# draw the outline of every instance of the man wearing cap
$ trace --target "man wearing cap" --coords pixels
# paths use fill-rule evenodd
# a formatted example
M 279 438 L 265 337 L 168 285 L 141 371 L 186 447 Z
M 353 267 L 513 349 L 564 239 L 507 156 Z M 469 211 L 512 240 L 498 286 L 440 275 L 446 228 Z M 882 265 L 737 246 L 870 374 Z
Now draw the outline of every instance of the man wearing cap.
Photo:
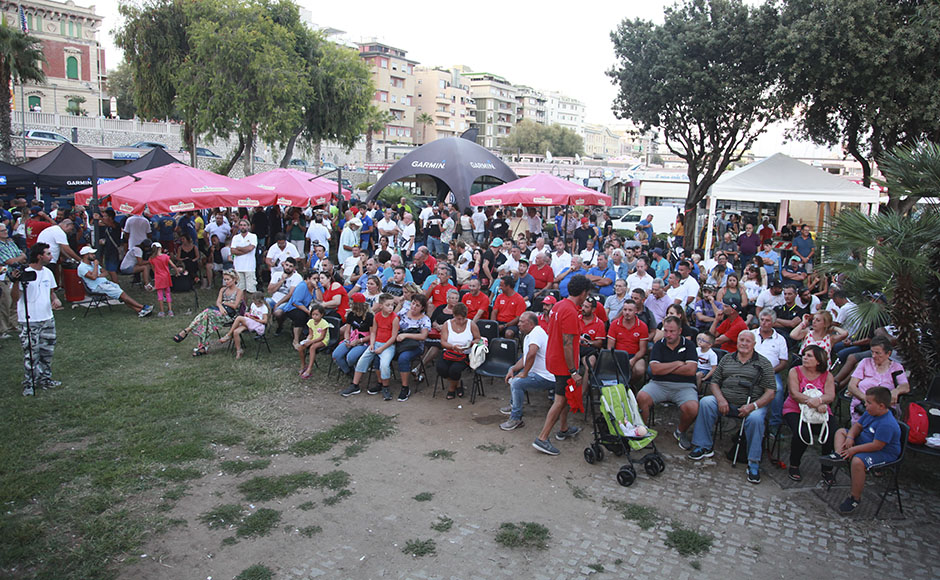
M 484 294 L 480 292 L 481 286 L 480 279 L 473 277 L 468 282 L 469 292 L 462 297 L 461 302 L 467 306 L 468 311 L 467 318 L 475 322 L 481 319 L 487 319 L 489 308 L 489 298 Z
M 797 289 L 802 288 L 807 277 L 807 272 L 801 257 L 794 254 L 789 260 L 787 266 L 786 265 L 781 272 L 783 287 L 793 287 Z
M 769 282 L 769 288 L 762 290 L 758 296 L 755 303 L 757 312 L 761 311 L 765 308 L 774 308 L 783 304 L 785 300 L 782 291 L 782 284 L 778 279 L 774 279 Z
M 257 236 L 249 231 L 251 225 L 247 219 L 241 219 L 238 223 L 239 233 L 232 237 L 230 246 L 235 271 L 238 278 L 238 287 L 244 291 L 251 292 L 256 292 L 256 257 L 255 250 L 258 244 Z
M 721 304 L 721 310 L 716 312 L 715 319 L 713 320 L 709 329 L 709 333 L 715 336 L 715 345 L 721 348 L 727 352 L 735 352 L 737 347 L 737 338 L 740 333 L 747 330 L 747 326 L 744 320 L 740 315 L 737 305 L 730 303 Z
M 670 270 L 670 263 L 664 258 L 662 249 L 657 247 L 652 249 L 652 261 L 650 265 L 651 268 L 654 273 L 654 277 L 663 280 L 665 280 Z
M 361 238 L 359 231 L 361 227 L 361 221 L 357 218 L 352 218 L 346 222 L 339 239 L 339 247 L 337 251 L 338 262 L 345 265 L 347 259 L 353 255 L 353 248 L 357 248 L 360 246 Z
M 587 240 L 592 239 L 596 242 L 595 230 L 591 227 L 589 219 L 586 216 L 580 219 L 580 227 L 573 233 L 573 242 L 576 244 L 573 250 L 573 254 L 579 254 L 587 248 Z
M 586 275 L 589 280 L 596 286 L 600 295 L 604 298 L 611 296 L 614 292 L 614 283 L 617 279 L 615 270 L 609 265 L 607 255 L 600 252 L 597 256 L 597 265 L 589 270 Z
M 97 259 L 96 250 L 90 246 L 82 247 L 80 252 L 81 260 L 77 270 L 78 276 L 82 278 L 85 285 L 90 292 L 107 295 L 111 299 L 119 300 L 137 313 L 140 318 L 145 317 L 152 312 L 153 305 L 141 305 L 123 291 L 119 285 L 109 280 L 101 269 Z

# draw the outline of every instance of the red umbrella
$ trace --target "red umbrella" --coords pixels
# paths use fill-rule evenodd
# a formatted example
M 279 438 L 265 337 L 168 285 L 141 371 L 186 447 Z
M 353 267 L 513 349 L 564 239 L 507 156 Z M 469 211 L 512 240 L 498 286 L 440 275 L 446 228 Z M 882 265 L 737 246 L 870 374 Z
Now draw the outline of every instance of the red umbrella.
M 470 203 L 474 206 L 512 206 L 520 204 L 524 206 L 584 206 L 588 205 L 607 206 L 612 205 L 612 197 L 594 190 L 546 173 L 539 173 L 534 175 L 500 185 L 470 196 Z
M 314 206 L 327 204 L 337 194 L 338 186 L 335 181 L 313 175 L 299 170 L 287 168 L 280 168 L 245 177 L 238 181 L 250 184 L 276 194 L 276 203 L 282 206 L 305 207 L 309 204 Z M 343 195 L 347 201 L 351 198 L 351 191 L 342 188 Z
M 269 206 L 274 204 L 276 197 L 274 193 L 231 178 L 177 163 L 173 163 L 114 180 L 98 186 L 98 198 L 110 197 L 111 206 L 122 213 L 139 214 L 147 209 L 154 214 L 178 212 L 229 206 L 246 207 Z M 92 196 L 92 189 L 88 188 L 75 193 L 75 204 L 86 205 Z

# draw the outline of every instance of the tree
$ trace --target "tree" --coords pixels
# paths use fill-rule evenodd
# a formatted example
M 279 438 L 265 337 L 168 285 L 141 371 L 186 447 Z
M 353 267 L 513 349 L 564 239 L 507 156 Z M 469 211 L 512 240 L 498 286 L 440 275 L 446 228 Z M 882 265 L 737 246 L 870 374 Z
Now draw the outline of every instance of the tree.
M 509 136 L 503 144 L 502 149 L 510 154 L 521 153 L 538 154 L 543 155 L 549 152 L 556 156 L 571 157 L 583 154 L 583 139 L 573 131 L 569 129 L 556 124 L 549 126 L 542 125 L 530 120 L 523 120 L 514 127 Z
M 32 82 L 41 83 L 45 81 L 45 75 L 40 64 L 44 59 L 40 41 L 14 28 L 0 25 L 0 157 L 4 161 L 12 163 L 13 159 L 11 116 L 11 107 L 12 95 L 10 91 L 11 80 L 19 83 Z
M 423 112 L 416 117 L 417 123 L 423 126 L 423 139 L 424 143 L 427 143 L 427 136 L 426 132 L 428 126 L 434 123 L 434 120 L 432 116 L 426 112 Z
M 133 71 L 127 60 L 120 63 L 117 67 L 108 73 L 108 93 L 117 99 L 119 113 L 122 118 L 131 118 L 135 117 L 137 113 L 136 96 L 136 88 Z
M 940 141 L 940 27 L 940 3 L 921 0 L 786 0 L 781 11 L 781 25 L 774 46 L 774 60 L 780 76 L 780 89 L 790 108 L 797 111 L 797 132 L 799 136 L 827 145 L 840 145 L 862 165 L 863 184 L 868 187 L 873 171 L 873 163 L 886 151 L 898 145 L 910 146 L 921 140 Z M 899 200 L 891 197 L 889 207 L 904 212 L 911 208 L 917 199 Z
M 388 112 L 380 109 L 374 105 L 371 105 L 365 119 L 366 151 L 366 161 L 371 164 L 372 157 L 373 134 L 380 131 L 384 132 L 388 123 L 392 122 L 393 116 Z
M 607 73 L 620 88 L 612 110 L 619 118 L 632 120 L 644 131 L 655 127 L 661 132 L 667 149 L 688 163 L 689 187 L 685 204 L 686 213 L 685 224 L 687 235 L 694 235 L 697 205 L 703 200 L 709 188 L 731 163 L 738 160 L 770 123 L 782 117 L 782 109 L 774 90 L 775 79 L 770 70 L 771 54 L 767 39 L 773 36 L 779 18 L 772 5 L 748 7 L 740 0 L 688 0 L 665 10 L 663 25 L 641 20 L 624 20 L 611 35 L 618 63 Z
M 86 98 L 83 96 L 74 96 L 69 98 L 69 103 L 65 110 L 67 114 L 78 116 L 86 116 L 87 112 L 82 105 L 86 102 Z

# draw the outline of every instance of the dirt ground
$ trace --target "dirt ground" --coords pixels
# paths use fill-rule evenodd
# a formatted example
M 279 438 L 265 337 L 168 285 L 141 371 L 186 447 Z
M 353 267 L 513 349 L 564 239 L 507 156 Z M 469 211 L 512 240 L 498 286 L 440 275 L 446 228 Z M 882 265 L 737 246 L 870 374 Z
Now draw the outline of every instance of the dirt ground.
M 424 388 L 404 404 L 362 394 L 345 399 L 337 394 L 343 383 L 308 386 L 236 410 L 294 441 L 334 426 L 349 410 L 375 411 L 397 417 L 397 433 L 370 445 L 356 458 L 333 461 L 341 446 L 321 455 L 297 457 L 288 453 L 275 454 L 268 469 L 232 476 L 214 470 L 191 484 L 187 493 L 167 515 L 186 522 L 155 538 L 118 570 L 125 579 L 230 579 L 259 562 L 274 570 L 274 578 L 575 578 L 596 574 L 613 577 L 658 576 L 675 578 L 818 577 L 825 567 L 830 578 L 856 578 L 882 574 L 915 578 L 940 577 L 935 560 L 935 525 L 938 515 L 936 496 L 905 495 L 905 519 L 892 516 L 897 506 L 887 504 L 880 520 L 845 519 L 834 512 L 819 489 L 785 489 L 765 473 L 762 485 L 747 484 L 743 468 L 732 469 L 724 458 L 698 463 L 686 459 L 669 434 L 676 418 L 668 412 L 660 412 L 658 445 L 666 460 L 666 471 L 655 479 L 642 472 L 633 487 L 620 487 L 613 478 L 622 460 L 610 456 L 599 464 L 587 465 L 581 453 L 592 437 L 583 414 L 572 421 L 586 429 L 573 440 L 555 442 L 562 455 L 550 458 L 530 447 L 549 405 L 544 394 L 534 394 L 526 410 L 524 429 L 501 432 L 499 406 L 508 404 L 508 387 L 497 380 L 473 406 L 467 399 L 448 401 Z M 254 503 L 249 509 L 271 508 L 281 512 L 280 525 L 265 537 L 240 539 L 233 545 L 222 545 L 232 530 L 210 530 L 197 516 L 221 504 L 247 504 L 235 486 L 251 477 L 309 471 L 323 473 L 338 469 L 350 473 L 352 495 L 330 507 L 321 501 L 331 493 L 309 488 L 281 500 Z M 549 550 L 511 550 L 493 541 L 500 523 L 522 521 L 542 523 L 551 533 Z M 666 545 L 667 533 L 679 524 L 714 537 L 710 552 L 685 558 Z M 656 508 L 665 518 L 646 532 L 605 504 L 604 500 L 626 501 Z M 401 552 L 407 540 L 436 541 L 436 555 L 414 557 Z M 234 447 L 218 449 L 219 460 L 262 458 Z M 454 527 L 443 533 L 429 528 L 441 515 L 453 519 Z M 846 548 L 851 560 L 834 567 L 829 563 L 836 549 Z M 442 449 L 454 452 L 453 461 L 429 458 L 426 453 Z M 505 454 L 478 449 L 478 445 L 504 444 Z M 299 529 L 318 524 L 323 531 L 306 538 Z M 434 493 L 431 501 L 419 502 L 412 498 L 422 492 Z M 313 510 L 298 509 L 299 504 L 317 502 Z

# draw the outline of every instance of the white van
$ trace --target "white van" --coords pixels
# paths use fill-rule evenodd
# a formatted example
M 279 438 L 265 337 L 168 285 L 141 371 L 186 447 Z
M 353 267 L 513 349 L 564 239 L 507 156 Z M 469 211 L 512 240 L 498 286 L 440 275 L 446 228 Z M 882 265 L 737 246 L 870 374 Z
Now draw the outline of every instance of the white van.
M 677 208 L 672 206 L 641 206 L 631 210 L 621 217 L 617 224 L 615 229 L 636 231 L 637 223 L 652 213 L 653 217 L 652 223 L 653 229 L 656 234 L 667 234 L 671 233 L 679 212 Z

